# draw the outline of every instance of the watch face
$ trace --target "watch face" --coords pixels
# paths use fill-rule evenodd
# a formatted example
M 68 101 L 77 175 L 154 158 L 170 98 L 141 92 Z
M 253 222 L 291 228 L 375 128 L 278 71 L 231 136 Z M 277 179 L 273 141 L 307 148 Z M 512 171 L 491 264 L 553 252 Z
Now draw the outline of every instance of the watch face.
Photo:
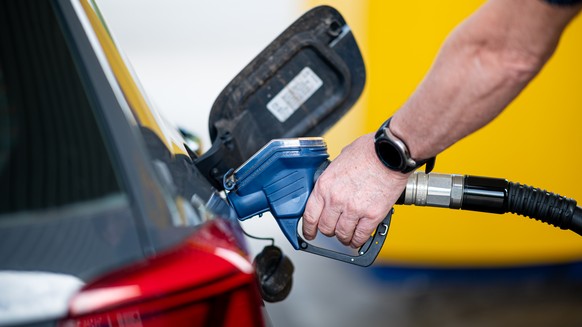
M 377 154 L 380 159 L 388 168 L 399 171 L 403 169 L 404 163 L 401 153 L 397 148 L 395 144 L 384 138 L 379 138 L 381 139 L 376 140 L 375 145 Z
M 426 173 L 429 173 L 434 167 L 436 157 L 418 161 L 412 159 L 405 143 L 392 134 L 388 128 L 391 119 L 388 119 L 375 134 L 375 149 L 378 157 L 385 166 L 392 170 L 399 171 L 403 173 L 408 173 L 421 166 L 426 164 Z

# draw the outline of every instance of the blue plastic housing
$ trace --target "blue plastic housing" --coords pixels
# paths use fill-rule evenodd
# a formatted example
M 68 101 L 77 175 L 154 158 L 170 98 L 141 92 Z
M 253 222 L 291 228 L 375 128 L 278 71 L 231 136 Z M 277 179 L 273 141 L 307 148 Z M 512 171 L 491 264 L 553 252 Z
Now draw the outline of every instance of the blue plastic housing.
M 296 250 L 300 248 L 297 230 L 298 224 L 303 214 L 308 199 L 314 184 L 314 176 L 316 171 L 328 158 L 327 147 L 322 138 L 275 139 L 266 145 L 232 174 L 225 176 L 224 183 L 225 189 L 229 191 L 227 197 L 237 214 L 240 220 L 245 220 L 259 214 L 270 211 L 276 220 L 284 234 Z

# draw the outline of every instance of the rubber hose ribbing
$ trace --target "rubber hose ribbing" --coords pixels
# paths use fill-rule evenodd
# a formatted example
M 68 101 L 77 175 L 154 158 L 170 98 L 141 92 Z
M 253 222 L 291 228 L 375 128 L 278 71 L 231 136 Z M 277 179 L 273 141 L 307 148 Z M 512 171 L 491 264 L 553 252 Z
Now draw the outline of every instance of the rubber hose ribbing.
M 582 236 L 582 209 L 576 206 L 576 201 L 541 189 L 515 183 L 509 183 L 509 190 L 507 206 L 507 211 L 513 213 L 541 221 L 562 229 L 570 229 Z
M 572 225 L 570 229 L 580 235 L 582 235 L 582 209 L 579 205 L 574 209 L 574 213 L 572 219 Z

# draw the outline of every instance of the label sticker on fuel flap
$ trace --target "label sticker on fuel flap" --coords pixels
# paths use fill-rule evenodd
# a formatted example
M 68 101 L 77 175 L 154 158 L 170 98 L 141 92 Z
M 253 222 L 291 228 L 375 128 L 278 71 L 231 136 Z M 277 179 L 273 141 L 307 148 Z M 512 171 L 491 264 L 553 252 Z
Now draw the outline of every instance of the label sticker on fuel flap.
M 267 108 L 282 124 L 323 85 L 323 81 L 308 67 L 304 67 L 301 72 L 290 81 L 267 105 Z

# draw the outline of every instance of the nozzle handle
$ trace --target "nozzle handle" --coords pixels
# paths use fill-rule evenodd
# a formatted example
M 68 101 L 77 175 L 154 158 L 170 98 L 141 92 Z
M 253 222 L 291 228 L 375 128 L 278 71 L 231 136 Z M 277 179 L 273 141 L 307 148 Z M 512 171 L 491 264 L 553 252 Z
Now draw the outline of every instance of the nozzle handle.
M 378 226 L 373 236 L 370 237 L 363 246 L 358 249 L 358 255 L 353 255 L 339 252 L 324 248 L 319 247 L 311 244 L 302 239 L 296 231 L 297 242 L 292 241 L 287 231 L 296 230 L 298 221 L 295 221 L 295 226 L 292 226 L 289 221 L 285 222 L 281 220 L 277 220 L 284 233 L 290 241 L 292 245 L 297 246 L 296 249 L 306 252 L 318 255 L 348 263 L 366 267 L 371 265 L 375 260 L 383 246 L 390 226 L 391 218 L 394 210 L 392 208 L 388 214 Z M 314 174 L 313 182 L 314 184 L 331 162 L 330 160 L 325 160 L 319 165 Z
M 387 236 L 391 220 L 391 217 L 394 211 L 392 208 L 388 214 L 378 226 L 373 236 L 371 236 L 365 244 L 358 250 L 358 255 L 353 255 L 337 252 L 329 249 L 318 247 L 308 243 L 298 235 L 297 237 L 300 248 L 299 250 L 336 260 L 364 267 L 370 266 L 375 260 L 381 250 Z

